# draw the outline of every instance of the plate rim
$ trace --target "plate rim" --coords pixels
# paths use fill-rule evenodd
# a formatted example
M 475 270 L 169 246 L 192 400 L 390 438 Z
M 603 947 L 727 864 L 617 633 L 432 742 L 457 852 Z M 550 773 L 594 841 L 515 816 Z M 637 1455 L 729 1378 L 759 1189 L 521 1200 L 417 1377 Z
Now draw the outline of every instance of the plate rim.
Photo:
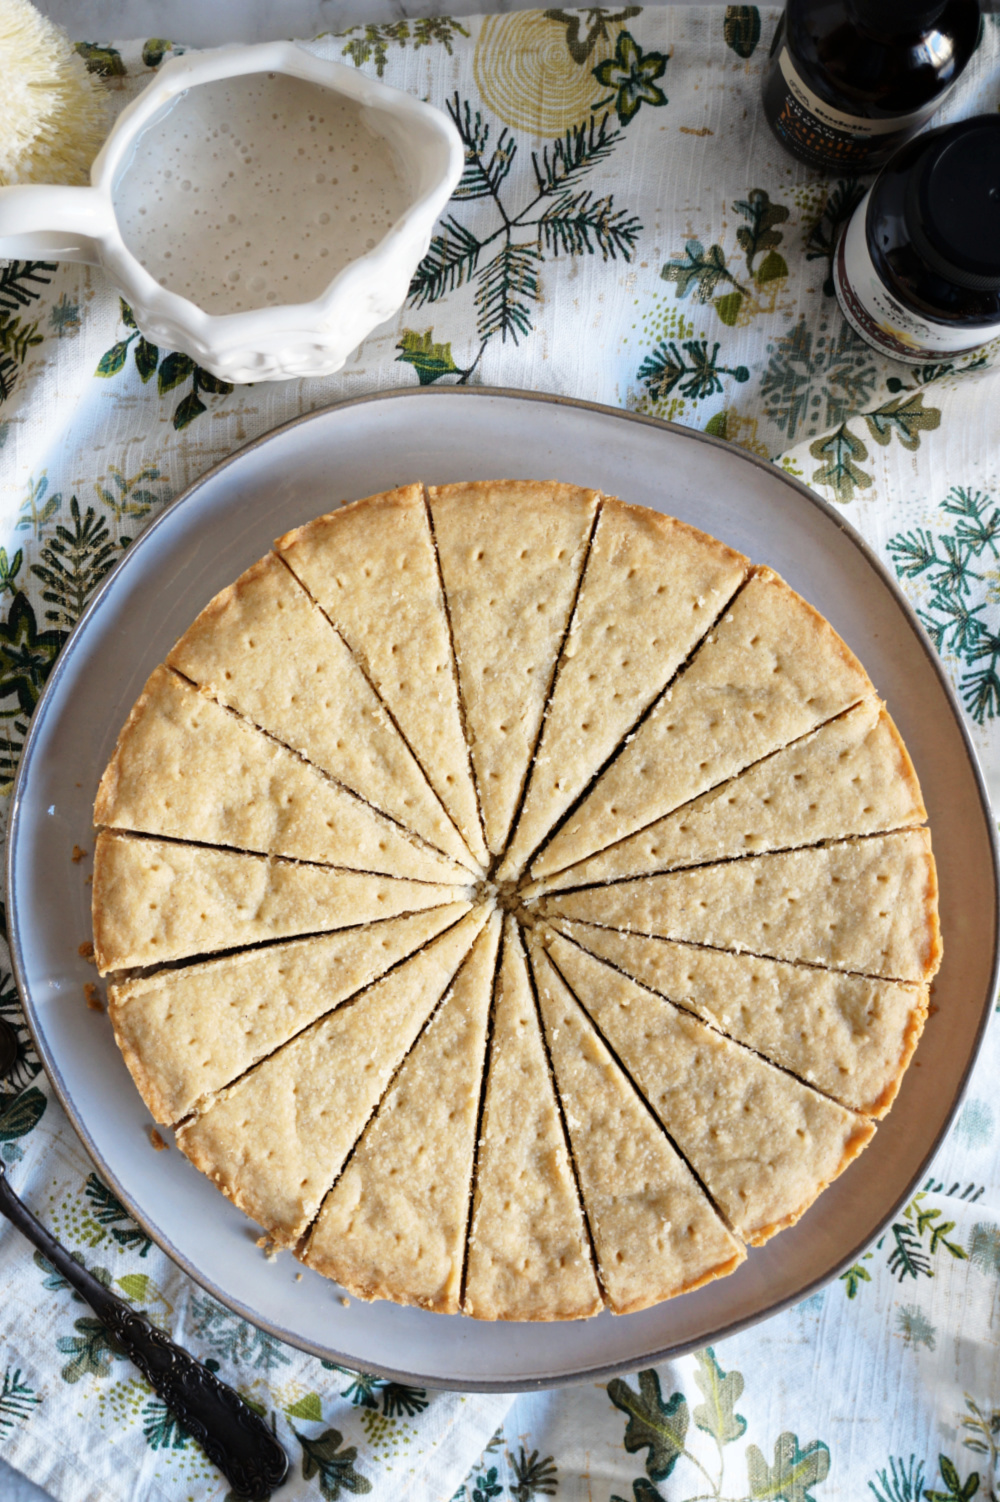
M 73 649 L 120 573 L 178 507 L 191 504 L 201 489 L 231 464 L 292 429 L 346 408 L 407 398 L 513 400 L 568 407 L 647 426 L 719 449 L 770 474 L 834 523 L 888 589 L 939 682 L 958 729 L 975 786 L 989 844 L 993 894 L 992 955 L 988 985 L 973 1044 L 940 1129 L 902 1195 L 897 1197 L 878 1220 L 882 1233 L 913 1194 L 952 1125 L 965 1096 L 995 1004 L 1000 976 L 1000 838 L 979 758 L 956 691 L 912 604 L 875 550 L 842 513 L 803 482 L 771 461 L 714 435 L 644 413 L 554 393 L 479 385 L 390 388 L 343 398 L 294 417 L 262 433 L 212 465 L 167 504 L 101 582 L 65 641 L 31 716 L 11 794 L 4 858 L 8 944 L 15 984 L 36 1053 L 58 1101 L 89 1157 L 134 1219 L 173 1263 L 213 1298 L 266 1333 L 310 1355 L 349 1364 L 357 1359 L 316 1343 L 273 1322 L 227 1292 L 192 1264 L 159 1228 L 148 1225 L 130 1193 L 104 1161 L 76 1107 L 47 1044 L 26 983 L 19 908 L 10 901 L 22 803 L 40 727 L 56 687 L 69 670 Z M 383 1378 L 416 1383 L 432 1390 L 492 1393 L 536 1391 L 608 1379 L 637 1370 L 636 1361 L 624 1358 L 606 1363 L 596 1363 L 552 1380 L 541 1377 L 466 1380 L 458 1390 L 436 1377 L 374 1364 L 369 1368 Z M 799 1303 L 837 1279 L 879 1235 L 878 1229 L 806 1286 L 724 1326 L 707 1337 L 708 1343 L 730 1338 Z M 642 1356 L 641 1363 L 652 1366 L 704 1347 L 704 1337 L 679 1342 Z

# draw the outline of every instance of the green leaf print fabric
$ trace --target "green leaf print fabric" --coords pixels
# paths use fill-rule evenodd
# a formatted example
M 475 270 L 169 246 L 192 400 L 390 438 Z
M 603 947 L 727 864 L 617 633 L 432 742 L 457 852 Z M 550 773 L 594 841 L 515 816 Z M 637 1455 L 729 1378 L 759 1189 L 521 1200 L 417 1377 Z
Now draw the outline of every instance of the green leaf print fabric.
M 3 816 L 30 716 L 66 637 L 102 578 L 163 508 L 213 463 L 287 419 L 337 399 L 406 386 L 493 384 L 565 394 L 676 420 L 745 447 L 804 480 L 859 528 L 910 597 L 955 683 L 992 789 L 1000 795 L 1000 431 L 996 350 L 915 368 L 884 360 L 851 332 L 832 295 L 833 251 L 865 183 L 816 175 L 780 152 L 762 118 L 759 86 L 779 14 L 773 6 L 622 7 L 363 23 L 306 45 L 448 110 L 463 140 L 466 167 L 398 314 L 367 339 L 336 377 L 234 387 L 143 335 L 130 308 L 97 269 L 34 259 L 0 266 L 0 781 Z M 0 949 L 0 1016 L 13 1036 L 13 1062 L 0 1080 L 0 1155 L 17 1190 L 93 1274 L 210 1363 L 275 1426 L 293 1466 L 281 1497 L 431 1502 L 972 1502 L 1000 1496 L 1000 1044 L 993 1026 L 955 1126 L 911 1200 L 842 1276 L 795 1307 L 706 1351 L 578 1387 L 512 1397 L 435 1392 L 305 1357 L 230 1312 L 175 1269 L 100 1179 L 50 1092 L 25 1028 L 5 951 Z M 226 1485 L 53 1268 L 0 1224 L 0 1454 L 66 1502 L 228 1502 Z M 80 40 L 78 51 L 120 109 L 182 44 L 162 37 Z M 1000 106 L 1000 17 L 987 13 L 979 48 L 942 120 Z M 95 973 L 81 954 L 78 1005 L 107 1028 Z M 933 1017 L 916 1058 L 933 1070 Z M 77 852 L 81 884 L 89 878 L 92 850 Z

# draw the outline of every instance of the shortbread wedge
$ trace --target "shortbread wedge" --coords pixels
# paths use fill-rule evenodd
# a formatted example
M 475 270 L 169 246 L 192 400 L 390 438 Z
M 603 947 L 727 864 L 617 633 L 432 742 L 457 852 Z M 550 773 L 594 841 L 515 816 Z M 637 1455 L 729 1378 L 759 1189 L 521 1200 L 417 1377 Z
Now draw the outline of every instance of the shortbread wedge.
M 876 1129 L 869 1118 L 851 1112 L 576 947 L 567 945 L 559 950 L 559 971 L 732 1227 L 742 1237 L 755 1246 L 796 1221 L 866 1145 Z
M 698 1287 L 735 1269 L 747 1256 L 743 1245 L 732 1235 L 630 1080 L 626 1077 L 537 941 L 529 943 L 540 1009 L 558 1091 L 565 1117 L 602 1288 L 609 1307 L 617 1314 L 632 1312 Z
M 211 601 L 167 656 L 167 664 L 314 764 L 344 786 L 470 869 L 479 869 L 345 642 L 277 556 L 267 555 Z
M 598 1313 L 603 1301 L 592 1265 L 587 1233 L 548 1064 L 523 947 L 515 921 L 508 915 L 505 925 L 482 1127 L 478 1146 L 473 1205 L 462 1307 L 467 1314 L 489 1320 L 560 1320 L 586 1317 Z
M 540 890 L 552 891 L 646 874 L 775 849 L 790 849 L 851 836 L 888 831 L 921 823 L 927 818 L 913 764 L 889 715 L 876 698 L 871 698 L 636 834 L 585 861 L 538 884 Z
M 701 640 L 746 576 L 749 560 L 706 535 L 669 516 L 608 497 L 603 500 L 571 624 L 517 825 L 498 874 L 502 880 L 516 879 L 549 830 L 568 809 Z
M 398 1068 L 447 989 L 488 915 L 480 907 L 356 999 L 312 1026 L 210 1102 L 205 1112 L 177 1130 L 176 1141 L 189 1159 L 281 1245 L 294 1246 L 313 1219 Z
M 280 859 L 105 831 L 98 838 L 95 853 L 93 896 L 94 947 L 99 973 L 207 954 L 297 935 L 331 931 L 471 898 L 473 889 L 343 871 L 330 867 L 298 864 Z
M 937 879 L 928 830 L 920 828 L 800 850 L 765 854 L 541 898 L 538 905 L 542 913 L 593 922 L 611 928 L 916 983 L 928 982 L 940 967 L 941 945 L 937 909 Z
M 99 787 L 94 812 L 94 824 L 425 881 L 467 883 L 470 872 L 404 833 L 399 827 L 283 745 L 260 732 L 252 724 L 198 691 L 189 681 L 162 665 L 153 671 L 123 730 Z
M 126 980 L 108 987 L 108 1009 L 117 1044 L 155 1121 L 171 1125 L 202 1107 L 206 1099 L 457 922 L 471 909 L 467 901 L 339 932 L 273 944 L 208 961 Z
M 389 709 L 431 783 L 477 861 L 487 862 L 466 742 L 463 733 L 454 662 L 437 561 L 422 486 L 412 484 L 350 505 L 284 535 L 274 548 L 345 638 Z
M 323 1207 L 299 1257 L 362 1299 L 390 1299 L 444 1313 L 456 1313 L 459 1305 L 480 1094 L 501 924 L 494 912 L 459 969 L 449 993 L 408 1056 Z
M 530 865 L 532 876 L 550 875 L 578 862 L 639 830 L 860 701 L 874 691 L 864 669 L 827 621 L 770 569 L 756 569 L 691 659 L 578 807 Z
M 510 480 L 431 487 L 428 493 L 431 518 L 440 561 L 469 742 L 489 849 L 495 856 L 503 853 L 536 745 L 563 638 L 567 630 L 587 552 L 599 498 L 596 492 L 557 483 L 543 484 Z
M 850 1109 L 878 1118 L 885 1116 L 897 1093 L 927 1017 L 928 988 L 711 949 L 552 918 L 551 926 L 586 950 L 821 1090 Z M 551 942 L 551 955 L 557 962 L 570 951 L 565 939 Z

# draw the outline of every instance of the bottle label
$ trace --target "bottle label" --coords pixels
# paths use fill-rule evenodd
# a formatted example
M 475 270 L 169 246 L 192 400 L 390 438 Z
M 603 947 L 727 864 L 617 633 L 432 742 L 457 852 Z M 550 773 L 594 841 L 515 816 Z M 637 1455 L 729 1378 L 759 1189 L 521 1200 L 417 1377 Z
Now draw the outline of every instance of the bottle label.
M 772 124 L 778 135 L 794 143 L 800 155 L 822 166 L 864 167 L 876 151 L 880 160 L 897 145 L 909 138 L 937 109 L 945 97 L 943 92 L 917 111 L 889 119 L 871 119 L 850 115 L 836 109 L 819 98 L 797 71 L 787 46 L 783 45 L 777 62 L 785 85 L 784 98 Z
M 925 318 L 900 302 L 879 277 L 868 249 L 865 223 L 870 189 L 856 209 L 839 242 L 834 262 L 834 284 L 838 302 L 847 321 L 866 342 L 893 358 L 914 365 L 971 352 L 1000 335 L 1000 324 L 956 327 Z

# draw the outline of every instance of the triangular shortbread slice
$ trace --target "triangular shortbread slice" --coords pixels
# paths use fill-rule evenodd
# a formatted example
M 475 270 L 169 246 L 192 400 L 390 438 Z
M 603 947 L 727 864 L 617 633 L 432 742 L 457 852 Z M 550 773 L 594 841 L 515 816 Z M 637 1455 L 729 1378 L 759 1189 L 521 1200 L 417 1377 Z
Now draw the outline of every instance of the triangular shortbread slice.
M 548 1064 L 523 948 L 512 916 L 506 919 L 477 1165 L 463 1304 L 464 1312 L 482 1319 L 557 1320 L 586 1317 L 598 1313 L 603 1302 L 592 1265 L 588 1238 Z
M 733 1237 L 631 1082 L 624 1075 L 590 1021 L 547 958 L 541 944 L 529 942 L 542 1018 L 605 1297 L 613 1313 L 626 1314 L 690 1290 L 733 1271 L 746 1256 L 744 1247 Z
M 928 982 L 940 964 L 941 944 L 937 910 L 937 879 L 928 830 L 920 828 L 800 850 L 767 854 L 544 897 L 538 903 L 542 912 L 624 930 L 912 982 Z
M 452 925 L 469 911 L 469 903 L 454 904 L 338 933 L 295 940 L 129 980 L 108 987 L 109 1012 L 117 1041 L 140 1092 L 156 1121 L 171 1124 L 199 1109 L 204 1100 Z
M 437 562 L 422 487 L 411 485 L 357 502 L 288 533 L 274 547 L 348 642 L 392 713 L 428 778 L 477 860 L 487 862 L 457 692 L 455 668 Z
M 913 765 L 890 716 L 876 699 L 871 697 L 844 714 L 645 829 L 576 866 L 537 884 L 547 892 L 777 849 L 801 847 L 832 839 L 888 831 L 921 823 L 927 817 Z
M 875 1131 L 873 1122 L 837 1104 L 591 956 L 563 941 L 557 967 L 735 1231 L 754 1245 L 795 1222 L 821 1192 L 860 1153 Z
M 162 665 L 154 670 L 120 734 L 114 754 L 102 778 L 95 803 L 95 824 L 420 880 L 466 883 L 470 873 L 409 836 L 369 805 L 241 717 L 197 690 L 188 680 Z
M 677 671 L 746 576 L 748 560 L 707 535 L 671 517 L 609 497 L 603 501 L 524 802 L 513 839 L 498 877 L 516 879 L 538 845 Z
M 918 1041 L 927 1015 L 928 988 L 711 949 L 552 918 L 552 925 L 585 949 L 807 1081 L 849 1108 L 879 1118 L 889 1110 Z M 557 960 L 565 952 L 562 941 L 550 951 Z
M 531 865 L 533 877 L 554 873 L 635 832 L 841 712 L 873 691 L 864 669 L 826 620 L 771 570 L 758 568 L 683 670 L 580 805 Z
M 326 932 L 471 898 L 473 889 L 396 879 L 290 862 L 279 859 L 104 831 L 98 838 L 95 853 L 93 909 L 95 955 L 100 973 L 236 948 L 300 934 Z
M 456 1313 L 459 1307 L 476 1132 L 486 1041 L 501 924 L 494 912 L 457 974 L 449 993 L 406 1060 L 323 1207 L 300 1258 L 362 1299 L 386 1298 L 444 1313 Z
M 280 1245 L 295 1245 L 316 1213 L 398 1067 L 436 1007 L 488 915 L 480 907 L 350 1003 L 323 1018 L 214 1099 L 204 1113 L 178 1129 L 176 1141 L 186 1155 L 246 1213 L 263 1225 Z
M 563 484 L 509 480 L 431 487 L 429 501 L 448 609 L 469 742 L 489 849 L 495 854 L 503 852 L 536 744 L 560 649 L 570 618 L 599 500 L 598 493 Z
M 268 554 L 212 600 L 167 656 L 167 664 L 291 748 L 362 798 L 465 865 L 476 865 L 345 642 L 278 558 Z

